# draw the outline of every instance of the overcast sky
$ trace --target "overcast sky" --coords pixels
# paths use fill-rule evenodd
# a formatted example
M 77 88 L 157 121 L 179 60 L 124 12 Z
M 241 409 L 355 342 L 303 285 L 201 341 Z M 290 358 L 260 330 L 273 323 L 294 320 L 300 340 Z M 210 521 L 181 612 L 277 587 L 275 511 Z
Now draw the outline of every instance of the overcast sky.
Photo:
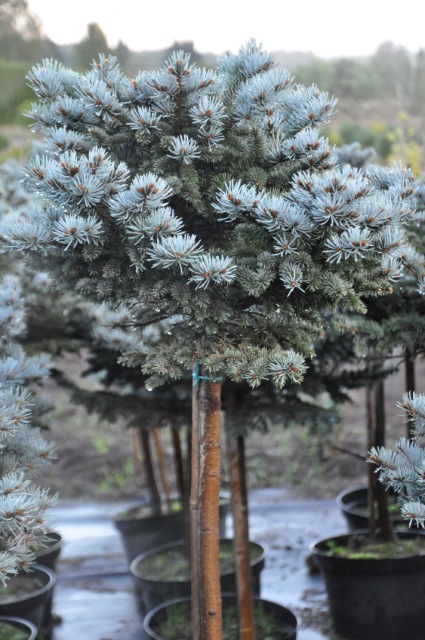
M 114 47 L 120 39 L 132 50 L 157 50 L 170 46 L 176 41 L 192 41 L 199 52 L 221 53 L 227 50 L 234 52 L 250 38 L 255 38 L 266 50 L 309 51 L 325 58 L 373 54 L 382 42 L 391 41 L 414 52 L 425 47 L 425 0 L 411 0 L 407 3 L 391 2 L 387 0 L 285 0 L 262 2 L 243 0 L 159 0 L 155 2 L 144 0 L 118 0 L 112 3 L 105 0 L 73 0 L 66 2 L 47 0 L 28 0 L 29 10 L 41 20 L 44 34 L 58 44 L 78 43 L 87 33 L 87 23 L 97 22 L 107 37 L 109 46 Z

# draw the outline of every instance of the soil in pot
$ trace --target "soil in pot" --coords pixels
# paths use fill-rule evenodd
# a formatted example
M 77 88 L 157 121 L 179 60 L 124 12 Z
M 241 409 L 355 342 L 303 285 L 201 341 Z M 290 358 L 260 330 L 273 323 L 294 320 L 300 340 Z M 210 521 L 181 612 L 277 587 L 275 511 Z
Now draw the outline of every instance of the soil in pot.
M 414 539 L 399 539 L 394 542 L 370 541 L 368 534 L 357 533 L 349 537 L 347 541 L 339 542 L 335 539 L 328 540 L 325 550 L 328 556 L 333 557 L 339 557 L 353 559 L 398 559 L 425 555 L 425 541 Z
M 183 551 L 183 547 L 181 544 L 166 548 L 159 552 L 147 555 L 137 566 L 138 571 L 143 574 L 143 577 L 149 580 L 180 581 L 184 582 L 190 580 L 191 576 L 190 571 L 190 564 Z M 221 540 L 220 544 L 219 559 L 221 576 L 235 571 L 233 540 Z M 251 561 L 254 562 L 263 555 L 263 550 L 258 544 L 251 544 Z
M 182 541 L 157 547 L 137 556 L 130 565 L 130 570 L 133 576 L 138 600 L 142 611 L 145 612 L 166 601 L 180 597 L 191 596 L 191 581 L 190 562 L 185 552 Z M 222 592 L 236 592 L 236 582 L 234 558 L 234 543 L 232 539 L 221 539 L 220 544 L 220 562 L 221 584 Z M 250 546 L 251 567 L 254 595 L 259 595 L 260 589 L 260 574 L 265 564 L 265 550 L 263 546 L 251 541 Z
M 28 640 L 28 633 L 23 630 L 18 628 L 12 623 L 4 622 L 0 621 L 0 638 L 3 640 Z
M 386 544 L 378 540 L 378 544 L 369 545 L 368 531 L 355 534 L 338 536 L 314 542 L 310 547 L 314 560 L 319 567 L 325 580 L 331 616 L 335 631 L 350 640 L 374 640 L 381 638 L 388 640 L 399 640 L 405 638 L 411 640 L 423 640 L 425 624 L 425 537 L 415 531 L 398 531 L 399 542 L 389 544 L 387 553 L 385 553 Z
M 124 521 L 146 519 L 156 516 L 164 516 L 176 514 L 180 514 L 182 510 L 182 503 L 178 500 L 174 500 L 169 504 L 167 506 L 167 510 L 165 513 L 155 514 L 151 505 L 147 503 L 139 505 L 129 509 L 121 511 L 114 515 L 114 520 Z
M 144 625 L 147 636 L 156 640 L 192 640 L 190 621 L 191 617 L 191 606 L 190 599 L 180 599 L 160 606 L 151 611 L 145 618 Z M 255 636 L 256 640 L 296 640 L 297 620 L 295 616 L 289 609 L 275 603 L 256 598 L 254 598 L 254 616 Z M 236 598 L 223 596 L 223 640 L 238 640 L 238 618 Z
M 14 617 L 0 616 L 0 640 L 34 640 L 37 636 L 37 628 L 29 621 Z
M 0 586 L 0 603 L 5 604 L 22 599 L 39 590 L 43 587 L 45 583 L 41 577 L 31 577 L 31 575 L 23 573 L 19 575 L 11 577 L 5 585 Z
M 10 623 L 5 623 L 0 621 L 0 638 L 3 640 L 28 640 L 28 633 L 21 629 L 19 629 L 14 625 Z

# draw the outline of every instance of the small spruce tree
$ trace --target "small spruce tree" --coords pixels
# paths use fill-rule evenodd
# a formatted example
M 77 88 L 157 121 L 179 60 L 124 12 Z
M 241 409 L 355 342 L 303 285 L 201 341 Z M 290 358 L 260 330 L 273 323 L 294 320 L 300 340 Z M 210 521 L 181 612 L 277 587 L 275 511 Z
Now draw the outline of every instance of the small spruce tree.
M 302 380 L 315 341 L 324 331 L 324 314 L 341 305 L 360 313 L 365 310 L 363 298 L 388 292 L 399 273 L 405 238 L 402 226 L 412 213 L 409 202 L 414 178 L 410 170 L 397 166 L 364 173 L 350 167 L 334 168 L 335 157 L 319 126 L 331 119 L 337 102 L 314 86 L 297 85 L 287 70 L 278 69 L 272 56 L 251 40 L 236 53 L 220 56 L 215 70 L 195 67 L 183 51 L 174 51 L 159 70 L 142 72 L 132 79 L 123 74 L 114 58 L 101 55 L 86 74 L 76 73 L 49 59 L 31 70 L 28 79 L 39 99 L 28 114 L 45 140 L 44 152 L 29 161 L 26 170 L 26 187 L 42 195 L 49 204 L 24 223 L 3 230 L 4 244 L 25 252 L 34 269 L 48 270 L 59 288 L 131 310 L 133 328 L 157 327 L 162 339 L 153 347 L 143 342 L 122 356 L 122 364 L 144 369 L 150 389 L 193 371 L 192 463 L 192 548 L 193 638 L 221 638 L 221 600 L 218 561 L 218 511 L 220 455 L 220 396 L 224 378 L 256 387 L 267 380 L 279 387 Z M 242 621 L 243 639 L 252 637 L 252 624 Z
M 406 519 L 410 525 L 414 524 L 425 527 L 425 493 L 424 489 L 425 457 L 423 442 L 425 431 L 425 395 L 408 392 L 403 394 L 402 401 L 396 405 L 405 412 L 408 422 L 411 426 L 411 437 L 398 439 L 393 448 L 385 447 L 373 447 L 369 453 L 368 461 L 376 466 L 379 481 L 386 487 L 392 489 L 398 496 L 402 518 Z
M 409 395 L 416 392 L 415 364 L 418 357 L 423 356 L 425 345 L 425 324 L 424 320 L 425 300 L 423 293 L 423 285 L 425 273 L 425 258 L 423 208 L 421 201 L 422 185 L 419 181 L 415 187 L 412 202 L 416 210 L 407 227 L 409 246 L 401 255 L 404 266 L 402 277 L 395 283 L 391 295 L 367 300 L 367 321 L 358 318 L 353 320 L 352 328 L 360 337 L 359 342 L 363 343 L 363 359 L 368 380 L 368 405 L 372 411 L 371 422 L 373 426 L 372 435 L 369 439 L 368 448 L 381 449 L 386 443 L 386 411 L 385 377 L 404 367 L 404 389 Z M 370 484 L 371 529 L 373 530 L 375 517 L 373 513 L 374 499 L 376 495 L 378 505 L 376 522 L 386 539 L 393 539 L 395 534 L 391 525 L 386 493 L 383 486 L 376 482 L 371 467 Z M 410 438 L 410 425 L 408 421 L 406 437 Z
M 24 301 L 18 278 L 12 275 L 4 275 L 0 283 L 0 480 L 0 580 L 5 582 L 9 576 L 27 568 L 33 559 L 32 547 L 43 545 L 46 533 L 53 530 L 48 511 L 56 501 L 56 497 L 34 485 L 32 479 L 54 456 L 54 447 L 43 439 L 40 429 L 33 425 L 35 399 L 31 388 L 48 375 L 48 356 L 27 356 L 16 340 L 25 329 Z
M 53 445 L 45 443 L 40 428 L 34 426 L 37 412 L 42 410 L 40 399 L 34 391 L 49 373 L 49 359 L 46 355 L 28 356 L 22 347 L 21 342 L 27 331 L 27 298 L 19 275 L 21 261 L 0 252 L 0 565 L 0 580 L 4 582 L 19 570 L 28 568 L 33 558 L 31 548 L 43 545 L 46 533 L 52 530 L 49 510 L 57 499 L 35 485 L 33 479 L 55 455 Z M 11 160 L 0 166 L 0 219 L 4 222 L 10 215 L 16 221 L 16 212 L 28 206 L 35 196 L 22 186 L 23 168 L 18 162 Z
M 425 494 L 423 488 L 423 473 L 425 460 L 423 444 L 423 438 L 425 431 L 425 395 L 417 393 L 416 384 L 415 363 L 419 355 L 423 357 L 425 346 L 424 304 L 423 297 L 425 290 L 425 236 L 424 232 L 425 212 L 425 180 L 423 176 L 418 182 L 414 192 L 413 203 L 415 207 L 415 212 L 409 228 L 409 238 L 411 247 L 409 253 L 411 257 L 408 282 L 400 290 L 399 312 L 388 319 L 388 337 L 399 336 L 398 343 L 402 346 L 405 362 L 405 392 L 402 397 L 402 401 L 396 404 L 406 413 L 406 436 L 397 441 L 394 448 L 382 446 L 372 447 L 367 460 L 377 466 L 376 472 L 380 481 L 386 488 L 391 487 L 399 496 L 402 516 L 411 522 L 423 527 L 425 523 Z

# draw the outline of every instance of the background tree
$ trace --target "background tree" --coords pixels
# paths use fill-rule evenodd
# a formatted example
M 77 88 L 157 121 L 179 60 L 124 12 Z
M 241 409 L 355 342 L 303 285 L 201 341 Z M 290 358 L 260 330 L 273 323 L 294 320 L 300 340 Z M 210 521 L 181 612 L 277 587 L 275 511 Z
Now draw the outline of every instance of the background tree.
M 40 25 L 37 19 L 29 12 L 27 0 L 0 0 L 0 56 L 12 60 L 21 60 L 28 43 L 34 40 L 41 39 L 41 34 Z
M 370 61 L 371 66 L 375 67 L 376 71 L 382 79 L 381 87 L 389 98 L 396 101 L 399 111 L 405 110 L 408 99 L 411 93 L 412 79 L 412 64 L 407 50 L 402 47 L 398 47 L 391 42 L 385 42 L 380 45 Z
M 0 0 L 0 58 L 11 61 L 27 61 L 30 63 L 35 59 L 53 54 L 60 55 L 59 51 L 53 42 L 43 37 L 40 23 L 37 17 L 29 11 L 27 0 Z
M 414 79 L 412 91 L 412 111 L 420 116 L 421 130 L 422 132 L 424 130 L 425 114 L 425 49 L 421 49 L 417 52 L 415 60 Z
M 87 27 L 87 34 L 85 38 L 74 47 L 73 58 L 73 67 L 83 69 L 87 67 L 93 60 L 97 58 L 99 51 L 106 52 L 110 51 L 106 36 L 98 23 L 90 23 Z

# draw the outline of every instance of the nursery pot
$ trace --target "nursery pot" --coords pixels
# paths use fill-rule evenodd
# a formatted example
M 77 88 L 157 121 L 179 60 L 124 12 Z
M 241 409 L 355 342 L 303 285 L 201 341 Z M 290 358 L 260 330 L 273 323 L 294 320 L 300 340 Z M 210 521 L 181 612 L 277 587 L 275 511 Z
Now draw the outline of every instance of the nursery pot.
M 319 567 L 325 582 L 328 596 L 330 611 L 335 631 L 350 640 L 375 640 L 379 639 L 392 640 L 423 640 L 425 625 L 425 556 L 419 552 L 404 558 L 370 558 L 364 557 L 348 558 L 329 555 L 329 543 L 333 546 L 344 546 L 355 537 L 370 535 L 367 530 L 356 534 L 341 535 L 316 541 L 310 547 L 314 560 Z M 410 539 L 423 540 L 422 552 L 425 552 L 425 540 L 419 533 L 408 531 L 399 531 L 398 536 L 401 540 Z
M 191 630 L 190 626 L 191 614 L 191 598 L 180 598 L 162 604 L 149 611 L 143 620 L 144 632 L 144 640 L 191 640 Z M 269 637 L 278 640 L 296 640 L 298 623 L 297 619 L 293 612 L 282 605 L 255 597 L 254 602 L 254 620 L 267 621 L 269 625 L 261 634 L 261 628 L 257 621 L 255 640 L 264 640 Z M 226 629 L 234 638 L 238 638 L 237 623 L 237 602 L 235 596 L 224 594 L 222 599 L 223 613 L 223 634 L 225 638 Z
M 54 571 L 56 568 L 56 562 L 61 552 L 63 544 L 62 536 L 57 532 L 50 532 L 47 536 L 47 541 L 46 546 L 35 551 L 35 562 Z M 46 634 L 52 628 L 53 598 L 54 589 L 52 589 L 48 596 L 42 626 Z
M 41 564 L 47 567 L 53 571 L 56 569 L 56 561 L 61 552 L 63 543 L 61 534 L 55 532 L 50 532 L 47 536 L 46 546 L 36 550 L 34 553 L 36 563 Z
M 112 517 L 114 525 L 119 531 L 129 565 L 137 556 L 154 547 L 171 542 L 175 542 L 184 538 L 183 517 L 183 511 L 181 507 L 181 503 L 177 504 L 176 511 L 153 516 L 149 500 L 137 506 L 117 513 Z M 226 518 L 230 510 L 230 498 L 226 496 L 221 496 L 219 508 L 220 536 L 224 537 L 226 532 Z
M 33 564 L 27 572 L 22 571 L 17 575 L 9 578 L 5 588 L 0 588 L 0 616 L 10 616 L 22 618 L 31 622 L 42 632 L 48 610 L 51 605 L 53 591 L 57 581 L 57 576 L 52 570 L 39 564 Z
M 346 489 L 339 493 L 336 499 L 336 503 L 346 520 L 349 532 L 361 530 L 366 530 L 369 526 L 368 518 L 367 514 L 368 510 L 368 485 L 358 485 Z M 396 512 L 390 517 L 395 527 L 402 529 L 407 528 L 406 521 L 401 517 L 399 508 L 398 506 Z M 388 495 L 393 497 L 396 495 L 389 490 Z
M 185 560 L 183 542 L 179 541 L 154 548 L 136 557 L 130 565 L 130 571 L 133 577 L 138 602 L 142 612 L 146 612 L 167 601 L 182 597 L 190 597 L 191 591 L 190 562 Z M 260 594 L 260 574 L 265 565 L 265 555 L 266 551 L 263 545 L 250 541 L 252 579 L 254 596 Z M 236 592 L 236 577 L 233 562 L 233 566 L 221 567 L 222 571 L 220 580 L 222 592 Z M 233 539 L 220 539 L 220 546 L 221 550 L 229 549 L 233 559 Z M 181 566 L 181 576 L 168 574 L 170 569 L 174 570 L 175 566 Z M 161 571 L 161 575 L 155 576 L 153 566 L 159 566 Z
M 8 640 L 9 635 L 8 631 L 18 633 L 19 631 L 23 640 L 36 640 L 38 632 L 37 627 L 31 622 L 22 618 L 10 616 L 0 616 L 0 638 L 3 640 Z

